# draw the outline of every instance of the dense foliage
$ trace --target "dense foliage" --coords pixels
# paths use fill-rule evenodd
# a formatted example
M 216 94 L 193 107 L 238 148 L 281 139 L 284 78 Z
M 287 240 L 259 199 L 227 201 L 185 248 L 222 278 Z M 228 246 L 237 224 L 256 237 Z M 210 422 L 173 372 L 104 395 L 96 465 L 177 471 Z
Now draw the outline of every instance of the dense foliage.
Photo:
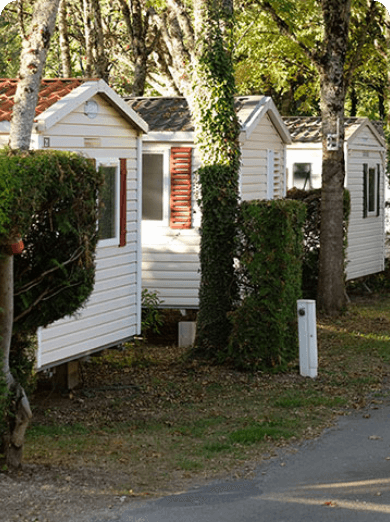
M 301 297 L 303 228 L 305 217 L 305 207 L 301 202 L 284 200 L 242 202 L 238 222 L 240 241 L 238 255 L 239 266 L 238 271 L 242 297 L 241 305 L 230 317 L 233 327 L 228 350 L 229 359 L 239 368 L 272 370 L 285 368 L 288 363 L 297 356 L 298 348 L 296 310 L 296 301 Z
M 321 212 L 320 213 L 321 203 L 321 189 L 315 189 L 308 191 L 301 190 L 294 188 L 287 192 L 287 198 L 304 202 L 307 210 L 304 228 L 304 250 L 302 272 L 302 291 L 304 299 L 312 299 L 316 300 L 317 293 L 319 266 L 320 234 Z M 344 219 L 343 223 L 344 235 L 344 257 L 346 253 L 348 226 L 350 210 L 350 193 L 345 188 L 344 193 Z M 346 266 L 346 260 L 343 265 Z
M 234 308 L 238 293 L 234 269 L 234 261 L 236 237 L 236 219 L 238 208 L 238 186 L 240 159 L 239 133 L 240 127 L 234 106 L 235 84 L 231 51 L 231 31 L 232 13 L 228 13 L 221 2 L 217 1 L 200 5 L 198 25 L 201 31 L 197 34 L 199 55 L 193 73 L 193 99 L 190 105 L 193 117 L 195 130 L 195 141 L 200 153 L 201 167 L 198 171 L 201 190 L 200 204 L 202 215 L 200 231 L 200 255 L 201 277 L 199 293 L 199 311 L 197 323 L 196 350 L 204 356 L 213 358 L 220 352 L 226 351 L 230 327 L 228 315 Z
M 25 248 L 22 254 L 15 257 L 14 295 L 15 299 L 15 332 L 33 333 L 38 326 L 44 326 L 66 315 L 74 313 L 91 293 L 94 282 L 94 260 L 97 241 L 97 193 L 103 180 L 90 161 L 74 153 L 51 151 L 37 151 L 18 153 L 3 149 L 0 154 L 0 246 L 7 244 L 10 237 L 22 236 Z

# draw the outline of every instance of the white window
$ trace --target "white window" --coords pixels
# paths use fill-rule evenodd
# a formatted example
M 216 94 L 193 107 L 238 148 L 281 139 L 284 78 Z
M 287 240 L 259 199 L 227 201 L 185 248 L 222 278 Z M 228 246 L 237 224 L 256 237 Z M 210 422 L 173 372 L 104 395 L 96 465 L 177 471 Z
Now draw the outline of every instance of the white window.
M 142 221 L 164 224 L 168 224 L 168 182 L 167 153 L 161 152 L 144 152 L 142 160 Z
M 99 246 L 113 246 L 119 244 L 120 218 L 120 189 L 119 166 L 118 160 L 97 160 L 97 168 L 103 171 L 104 177 L 104 185 L 100 193 L 99 198 L 102 205 L 98 224 L 99 242 Z
M 364 217 L 379 216 L 380 210 L 380 203 L 379 199 L 380 189 L 380 164 L 375 164 L 377 165 L 365 163 L 363 166 L 363 177 L 364 175 L 363 188 L 364 191 L 363 196 L 363 207 Z

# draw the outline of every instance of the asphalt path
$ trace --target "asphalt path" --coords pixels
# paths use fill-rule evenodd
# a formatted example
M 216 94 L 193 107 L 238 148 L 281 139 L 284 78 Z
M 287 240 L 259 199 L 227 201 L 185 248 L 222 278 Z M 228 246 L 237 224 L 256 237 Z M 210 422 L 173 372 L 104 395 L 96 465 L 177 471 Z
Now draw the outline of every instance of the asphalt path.
M 296 452 L 285 452 L 274 459 L 260 465 L 253 480 L 219 481 L 182 493 L 144 502 L 135 501 L 116 508 L 91 515 L 91 522 L 286 522 L 390 522 L 390 405 L 387 399 L 383 404 L 341 417 L 336 426 L 328 430 L 319 438 L 299 446 Z

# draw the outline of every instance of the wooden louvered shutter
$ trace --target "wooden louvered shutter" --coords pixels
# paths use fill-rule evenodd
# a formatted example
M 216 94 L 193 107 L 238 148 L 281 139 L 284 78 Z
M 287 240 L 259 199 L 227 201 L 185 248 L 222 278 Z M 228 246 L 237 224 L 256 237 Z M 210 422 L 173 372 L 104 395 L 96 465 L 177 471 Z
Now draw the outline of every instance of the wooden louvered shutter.
M 191 206 L 192 188 L 192 147 L 176 147 L 171 149 L 170 168 L 171 185 L 170 202 L 170 227 L 174 229 L 187 229 L 191 228 L 192 220 L 192 210 Z
M 367 218 L 368 212 L 368 164 L 363 164 L 363 218 Z
M 122 247 L 126 245 L 126 238 L 127 204 L 127 162 L 126 158 L 121 158 L 120 161 L 120 217 L 119 221 L 120 229 L 120 241 L 119 246 Z
M 381 169 L 379 164 L 377 164 L 377 206 L 377 216 L 380 216 L 380 196 L 381 178 Z

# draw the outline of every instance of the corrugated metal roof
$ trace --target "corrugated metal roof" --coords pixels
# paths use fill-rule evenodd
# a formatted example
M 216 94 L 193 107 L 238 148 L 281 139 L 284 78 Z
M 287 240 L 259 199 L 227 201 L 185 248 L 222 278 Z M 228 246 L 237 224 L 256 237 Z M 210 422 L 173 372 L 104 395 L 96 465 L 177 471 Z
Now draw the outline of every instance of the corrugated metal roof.
M 138 98 L 126 97 L 125 100 L 130 106 L 134 110 L 149 124 L 149 131 L 156 132 L 193 132 L 194 128 L 192 123 L 191 114 L 186 99 L 182 97 L 162 97 Z M 264 96 L 247 96 L 245 97 L 236 97 L 235 104 L 241 125 L 243 125 L 248 121 L 254 112 L 265 98 Z
M 46 79 L 42 80 L 38 96 L 38 101 L 35 114 L 37 116 L 42 113 L 56 102 L 68 94 L 74 89 L 88 80 L 77 78 L 71 78 L 69 79 Z M 12 111 L 14 103 L 14 98 L 18 81 L 17 79 L 0 78 L 0 121 L 11 121 Z

